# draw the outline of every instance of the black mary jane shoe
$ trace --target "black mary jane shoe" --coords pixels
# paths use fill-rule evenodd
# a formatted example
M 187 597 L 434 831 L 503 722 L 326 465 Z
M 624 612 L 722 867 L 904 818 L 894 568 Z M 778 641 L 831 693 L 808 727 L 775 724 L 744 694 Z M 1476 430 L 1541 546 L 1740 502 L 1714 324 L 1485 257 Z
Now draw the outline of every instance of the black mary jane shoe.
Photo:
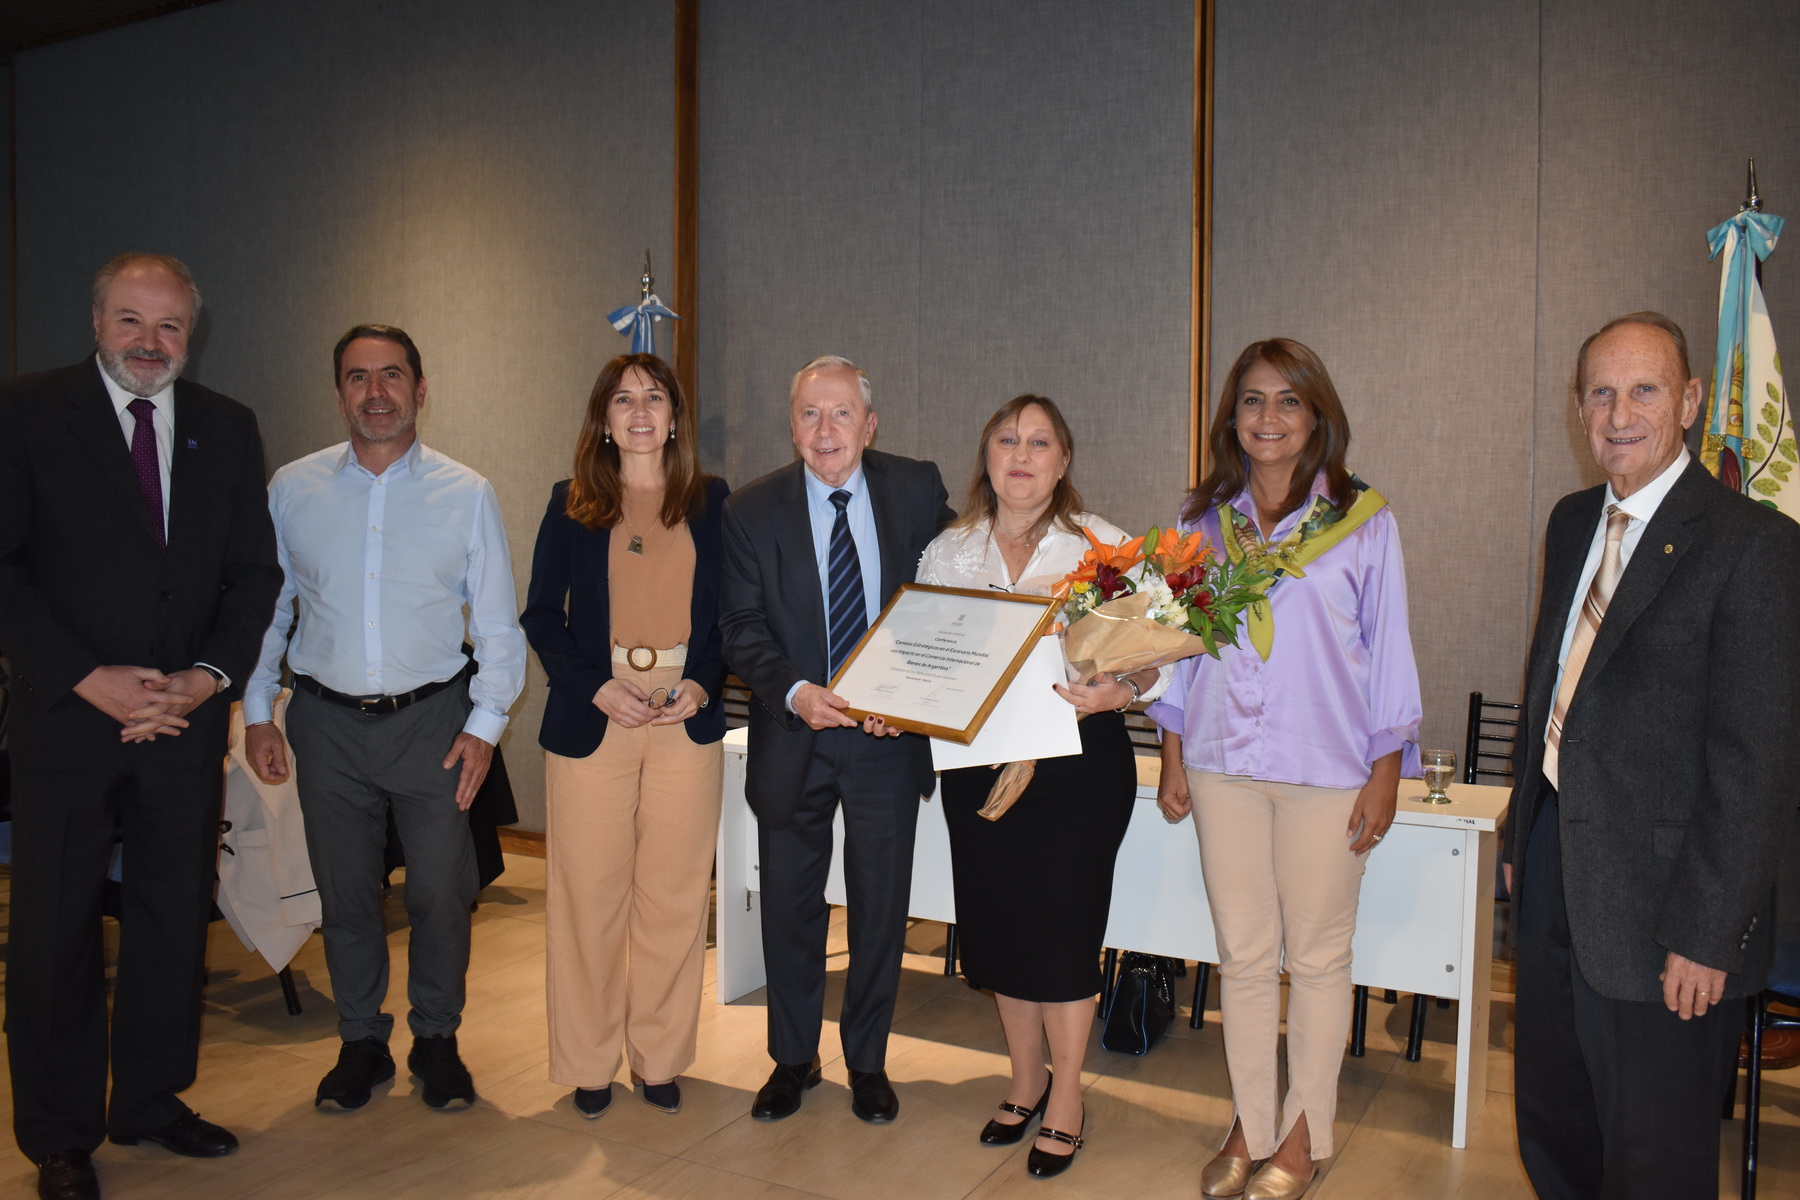
M 1017 1123 L 1002 1123 L 997 1120 L 989 1120 L 978 1137 L 983 1145 L 1012 1145 L 1021 1141 L 1031 1121 L 1042 1114 L 1047 1105 L 1053 1081 L 1053 1075 L 1047 1083 L 1045 1090 L 1033 1108 L 1029 1109 L 1005 1101 L 998 1106 L 1000 1110 L 1023 1118 Z
M 1037 1137 L 1064 1143 L 1072 1148 L 1068 1155 L 1055 1154 L 1039 1149 L 1034 1145 L 1028 1154 L 1027 1167 L 1028 1173 L 1034 1177 L 1045 1178 L 1056 1176 L 1068 1169 L 1076 1153 L 1084 1144 L 1083 1134 L 1071 1134 L 1045 1126 L 1040 1126 Z

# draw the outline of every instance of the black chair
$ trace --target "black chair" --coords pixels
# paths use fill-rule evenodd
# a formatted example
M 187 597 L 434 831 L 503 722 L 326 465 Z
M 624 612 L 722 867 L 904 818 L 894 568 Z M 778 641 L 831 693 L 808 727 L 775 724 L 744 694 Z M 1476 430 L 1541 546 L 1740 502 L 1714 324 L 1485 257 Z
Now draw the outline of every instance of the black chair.
M 1774 958 L 1766 988 L 1759 995 L 1747 998 L 1746 1047 L 1741 1059 L 1745 1075 L 1745 1118 L 1743 1140 L 1741 1197 L 1745 1200 L 1756 1200 L 1761 1086 L 1765 1030 L 1800 1028 L 1800 1018 L 1769 1013 L 1771 1001 L 1800 1006 L 1800 843 L 1790 840 L 1776 888 L 1777 918 Z M 1732 1089 L 1728 1092 L 1724 1115 L 1727 1120 L 1734 1114 L 1735 1078 Z
M 1744 1127 L 1741 1195 L 1744 1200 L 1756 1200 L 1763 1037 L 1768 1028 L 1800 1028 L 1800 1019 L 1769 1013 L 1771 1000 L 1800 1006 L 1800 932 L 1791 932 L 1778 946 L 1768 988 L 1757 996 L 1748 998 L 1748 1044 L 1745 1067 L 1745 1120 Z M 1731 1115 L 1732 1098 L 1728 1098 L 1727 1118 Z
M 1480 691 L 1470 692 L 1461 782 L 1471 784 L 1487 781 L 1511 783 L 1513 750 L 1518 734 L 1522 704 L 1487 701 Z M 1368 987 L 1359 985 L 1354 990 L 1352 1033 L 1348 1054 L 1358 1058 L 1364 1056 L 1368 999 Z M 1410 1062 L 1419 1062 L 1422 1056 L 1423 1035 L 1430 996 L 1415 995 L 1405 1058 Z M 1496 902 L 1507 901 L 1496 863 Z M 1397 1003 L 1397 992 L 1388 988 L 1383 998 L 1386 1003 Z M 1450 1000 L 1438 997 L 1438 1008 L 1449 1008 Z
M 1512 757 L 1519 730 L 1522 704 L 1487 701 L 1480 691 L 1470 692 L 1467 719 L 1462 782 L 1469 784 L 1479 783 L 1483 775 L 1510 783 L 1512 778 Z

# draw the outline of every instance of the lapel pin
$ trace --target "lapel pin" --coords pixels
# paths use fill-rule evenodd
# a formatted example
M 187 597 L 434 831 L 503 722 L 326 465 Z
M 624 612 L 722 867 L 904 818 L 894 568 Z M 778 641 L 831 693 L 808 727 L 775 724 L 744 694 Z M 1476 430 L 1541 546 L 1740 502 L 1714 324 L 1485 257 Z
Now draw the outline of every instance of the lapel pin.
M 1666 544 L 1664 550 L 1666 554 L 1672 554 L 1674 550 L 1673 544 Z
M 190 450 L 197 450 L 199 447 L 199 443 L 197 439 L 193 438 L 188 438 L 186 441 L 186 447 Z

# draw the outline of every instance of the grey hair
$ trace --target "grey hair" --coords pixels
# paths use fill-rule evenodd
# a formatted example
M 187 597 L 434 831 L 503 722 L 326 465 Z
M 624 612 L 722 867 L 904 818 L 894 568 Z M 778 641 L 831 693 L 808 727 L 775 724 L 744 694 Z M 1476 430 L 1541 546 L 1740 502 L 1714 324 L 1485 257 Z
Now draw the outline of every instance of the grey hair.
M 185 263 L 171 256 L 144 252 L 124 252 L 108 261 L 96 274 L 93 284 L 92 304 L 97 311 L 102 307 L 106 291 L 113 279 L 126 268 L 136 266 L 156 266 L 174 276 L 187 290 L 191 303 L 191 318 L 197 318 L 202 308 L 202 296 L 191 272 Z
M 790 405 L 797 394 L 802 379 L 810 374 L 829 369 L 847 369 L 855 375 L 866 410 L 873 411 L 872 387 L 868 375 L 852 361 L 844 357 L 836 355 L 820 355 L 807 363 L 794 375 L 790 389 Z

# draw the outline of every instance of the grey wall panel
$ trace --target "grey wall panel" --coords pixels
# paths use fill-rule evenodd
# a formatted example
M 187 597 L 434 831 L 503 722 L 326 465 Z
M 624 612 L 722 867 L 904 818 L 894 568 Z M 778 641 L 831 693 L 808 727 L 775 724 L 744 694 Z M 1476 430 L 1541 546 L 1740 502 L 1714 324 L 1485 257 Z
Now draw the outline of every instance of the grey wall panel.
M 1048 395 L 1063 408 L 1078 442 L 1074 475 L 1089 506 L 1133 531 L 1170 518 L 1186 480 L 1192 199 L 1192 4 L 1186 0 L 1142 0 L 1127 4 L 971 4 L 934 0 L 926 5 L 920 227 L 920 452 L 941 462 L 953 492 L 960 492 L 972 471 L 980 428 L 998 404 L 1025 391 Z
M 369 319 L 406 326 L 422 348 L 431 392 L 421 426 L 425 441 L 489 476 L 501 496 L 521 596 L 549 484 L 568 474 L 575 430 L 598 365 L 627 345 L 602 319 L 611 308 L 632 300 L 645 247 L 668 274 L 672 175 L 672 14 L 666 6 L 553 0 L 515 7 L 403 0 L 373 6 L 338 0 L 305 5 L 238 0 L 26 53 L 18 58 L 21 369 L 60 365 L 91 349 L 86 296 L 93 269 L 120 248 L 163 249 L 192 264 L 208 299 L 192 376 L 257 408 L 271 467 L 344 437 L 331 392 L 329 350 L 342 329 Z M 505 741 L 526 827 L 542 828 L 541 756 L 535 744 L 545 686 L 535 661 Z M 142 126 L 121 126 L 112 76 L 125 51 L 161 67 L 138 82 Z
M 737 486 L 792 459 L 786 414 L 791 376 L 809 359 L 827 352 L 849 357 L 870 373 L 882 426 L 879 444 L 897 453 L 914 454 L 918 443 L 919 300 L 920 12 L 918 3 L 872 5 L 814 0 L 774 0 L 753 5 L 704 3 L 701 7 L 699 289 L 700 390 L 704 443 Z
M 1191 153 L 1191 3 L 1163 0 L 1102 8 L 1069 0 L 1031 6 L 921 2 L 880 6 L 792 0 L 767 5 L 703 5 L 701 99 L 701 386 L 706 436 L 738 484 L 791 459 L 785 416 L 789 376 L 811 355 L 843 352 L 872 374 L 885 449 L 938 459 L 955 494 L 962 491 L 980 424 L 1001 401 L 1027 390 L 1063 400 L 1081 441 L 1080 477 L 1094 505 L 1132 524 L 1167 512 L 1184 477 Z
M 1412 635 L 1424 690 L 1426 742 L 1460 747 L 1468 691 L 1515 698 L 1521 686 L 1533 536 L 1530 530 L 1532 351 L 1535 257 L 1537 5 L 1525 0 L 1482 6 L 1449 6 L 1416 0 L 1378 6 L 1291 2 L 1220 6 L 1217 29 L 1213 357 L 1215 390 L 1246 343 L 1271 336 L 1294 336 L 1321 354 L 1343 399 L 1353 429 L 1350 465 L 1391 499 L 1407 556 Z
M 1706 231 L 1736 211 L 1744 196 L 1745 157 L 1756 155 L 1766 210 L 1789 217 L 1789 233 L 1764 269 L 1765 289 L 1778 342 L 1791 365 L 1800 357 L 1800 242 L 1792 235 L 1800 210 L 1800 98 L 1792 65 L 1800 51 L 1800 7 L 1786 0 L 1748 0 L 1725 11 L 1668 0 L 1544 0 L 1542 211 L 1537 369 L 1535 528 L 1540 532 L 1554 502 L 1569 491 L 1601 482 L 1573 416 L 1569 390 L 1576 353 L 1585 337 L 1611 317 L 1645 308 L 1663 311 L 1682 324 L 1689 337 L 1693 368 L 1709 389 L 1717 318 L 1719 264 L 1707 262 Z M 1790 364 L 1787 381 L 1791 392 L 1797 376 Z

